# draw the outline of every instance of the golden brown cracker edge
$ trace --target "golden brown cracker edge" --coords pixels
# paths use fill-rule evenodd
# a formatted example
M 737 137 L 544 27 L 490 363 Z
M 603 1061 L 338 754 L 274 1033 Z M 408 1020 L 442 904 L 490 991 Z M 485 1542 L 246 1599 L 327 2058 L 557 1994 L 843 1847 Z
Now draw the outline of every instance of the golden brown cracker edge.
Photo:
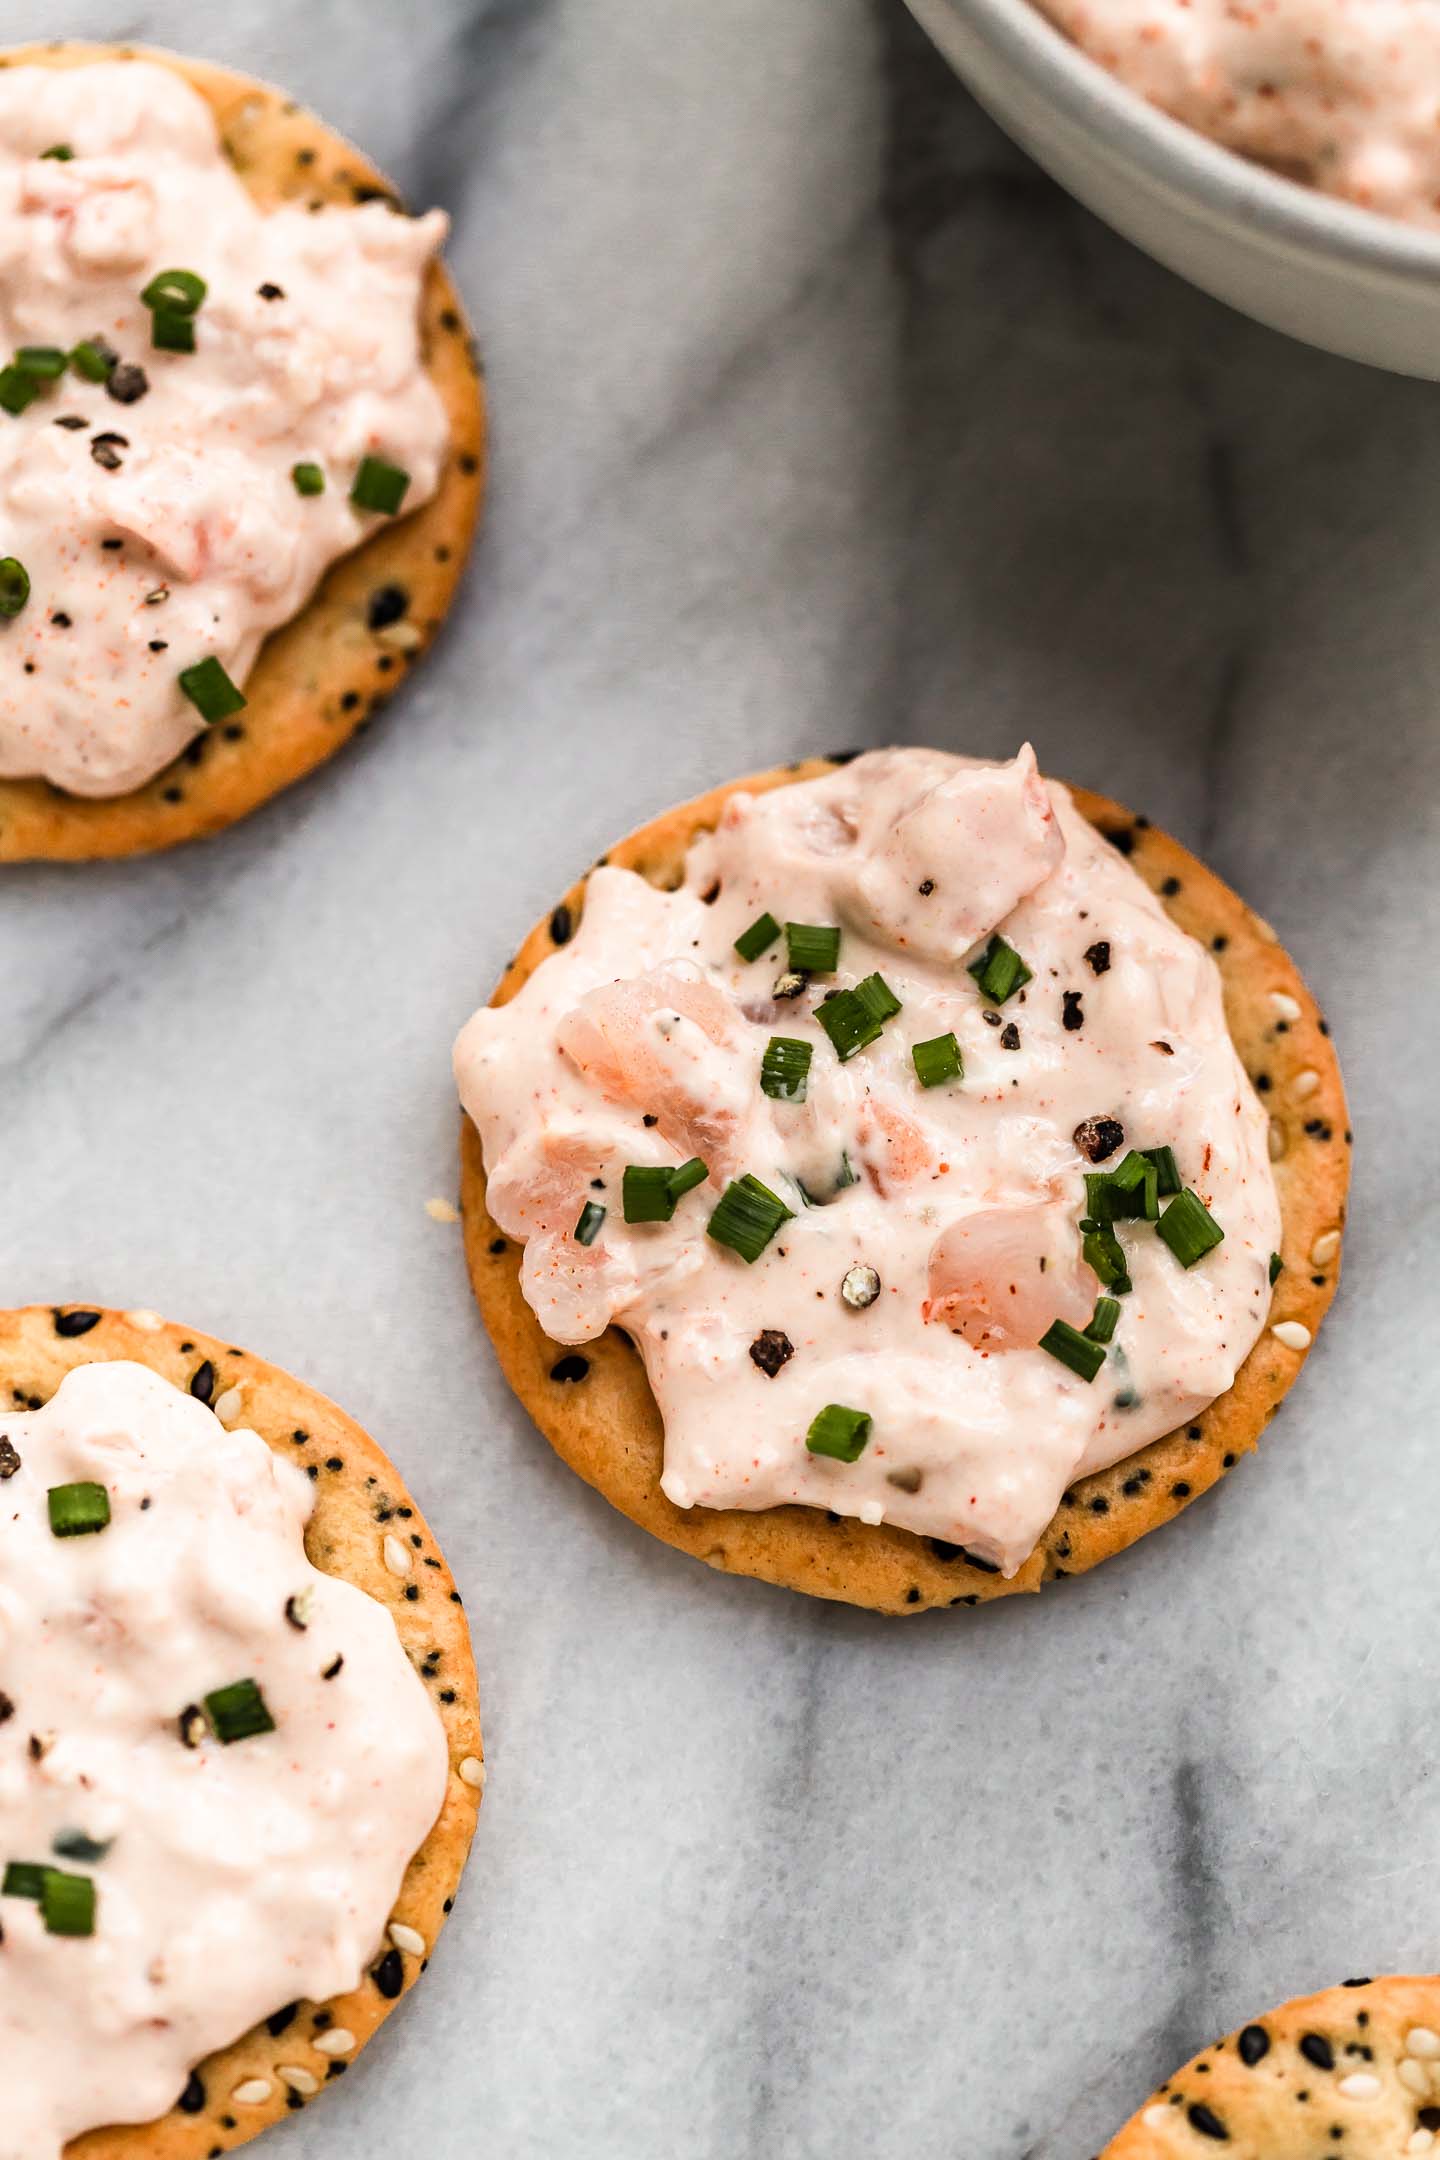
M 76 861 L 152 852 L 223 830 L 313 769 L 367 724 L 435 637 L 452 601 L 479 516 L 487 449 L 484 392 L 476 349 L 454 285 L 437 261 L 427 271 L 420 308 L 424 364 L 447 409 L 450 443 L 437 494 L 426 506 L 379 529 L 359 550 L 335 563 L 299 616 L 267 637 L 245 687 L 246 709 L 202 733 L 165 769 L 132 793 L 102 800 L 70 796 L 40 780 L 0 780 L 0 862 L 44 859 Z M 74 66 L 102 60 L 147 60 L 180 74 L 212 106 L 230 162 L 259 202 L 353 203 L 378 198 L 400 205 L 389 182 L 358 150 L 279 90 L 239 73 L 149 47 L 63 42 L 0 52 L 0 65 Z
M 66 2160 L 198 2160 L 238 2145 L 313 2097 L 343 2072 L 423 1970 L 455 1897 L 470 1845 L 484 1781 L 476 1676 L 461 1598 L 428 1525 L 389 1460 L 357 1423 L 319 1392 L 227 1340 L 163 1321 L 156 1314 L 71 1305 L 0 1311 L 0 1404 L 28 1411 L 47 1402 L 67 1372 L 86 1363 L 133 1359 L 260 1434 L 273 1451 L 308 1471 L 315 1487 L 315 1506 L 304 1543 L 314 1565 L 361 1588 L 390 1612 L 405 1653 L 426 1687 L 445 1728 L 451 1770 L 440 1815 L 407 1869 L 390 1918 L 424 1947 L 402 1947 L 387 1935 L 358 1988 L 321 2004 L 278 2005 L 267 2021 L 199 2065 L 169 2114 L 151 2123 L 97 2128 L 66 2145 Z M 402 1575 L 386 1562 L 386 1536 L 394 1538 L 411 1563 Z
M 1026 1564 L 1009 1580 L 956 1545 L 796 1505 L 762 1511 L 678 1509 L 660 1491 L 664 1431 L 640 1358 L 618 1329 L 576 1350 L 545 1337 L 520 1290 L 520 1253 L 486 1212 L 484 1171 L 478 1135 L 468 1117 L 462 1120 L 460 1192 L 467 1262 L 477 1301 L 506 1377 L 561 1459 L 643 1529 L 719 1569 L 893 1614 L 977 1603 L 1086 1571 L 1170 1519 L 1252 1449 L 1293 1382 L 1337 1285 L 1351 1142 L 1341 1077 L 1325 1021 L 1274 932 L 1178 842 L 1105 797 L 1075 788 L 1076 807 L 1130 860 L 1176 922 L 1210 950 L 1222 974 L 1227 1018 L 1237 1050 L 1271 1116 L 1271 1152 L 1283 1214 L 1283 1262 L 1268 1322 L 1229 1391 L 1192 1422 L 1071 1488 Z M 816 778 L 844 760 L 819 757 L 726 784 L 649 822 L 602 857 L 666 887 L 680 883 L 686 848 L 696 833 L 713 827 L 728 797 Z M 507 1002 L 549 952 L 569 939 L 584 907 L 583 878 L 528 936 L 493 996 Z
M 1434 1975 L 1355 1979 L 1283 2005 L 1202 2051 L 1156 2091 L 1102 2153 L 1099 2160 L 1206 2160 L 1223 2152 L 1227 2160 L 1312 2160 L 1323 2151 L 1352 2160 L 1388 2160 L 1440 2147 L 1440 1982 Z

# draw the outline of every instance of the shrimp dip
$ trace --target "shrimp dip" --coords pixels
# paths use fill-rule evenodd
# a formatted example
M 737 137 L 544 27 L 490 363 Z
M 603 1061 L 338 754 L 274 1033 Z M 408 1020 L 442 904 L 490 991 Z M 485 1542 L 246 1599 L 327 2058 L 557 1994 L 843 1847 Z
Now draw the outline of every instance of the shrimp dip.
M 458 1089 L 484 1149 L 489 1215 L 524 1247 L 521 1287 L 547 1336 L 579 1345 L 617 1323 L 637 1345 L 665 1426 L 663 1491 L 677 1506 L 759 1510 L 795 1502 L 948 1540 L 1013 1576 L 1076 1478 L 1119 1461 L 1184 1422 L 1227 1390 L 1266 1321 L 1281 1220 L 1263 1113 L 1228 1036 L 1217 967 L 1056 784 L 1042 780 L 1030 748 L 998 765 L 918 749 L 875 752 L 813 780 L 728 799 L 717 828 L 693 841 L 676 891 L 614 866 L 591 873 L 581 922 L 506 1004 L 475 1013 L 455 1045 Z
M 1036 0 L 1036 4 L 1083 50 L 1150 102 L 1220 144 L 1306 185 L 1402 220 L 1440 229 L 1440 0 L 1251 0 L 1241 7 L 1232 0 Z

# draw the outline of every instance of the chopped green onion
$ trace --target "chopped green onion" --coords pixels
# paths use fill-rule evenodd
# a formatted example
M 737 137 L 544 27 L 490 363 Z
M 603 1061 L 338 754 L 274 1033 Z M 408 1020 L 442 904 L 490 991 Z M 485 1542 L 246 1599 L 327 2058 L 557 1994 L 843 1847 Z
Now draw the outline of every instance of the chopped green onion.
M 1113 1219 L 1143 1219 L 1154 1222 L 1158 1217 L 1158 1167 L 1149 1155 L 1132 1149 L 1113 1172 L 1108 1173 L 1111 1188 Z
M 42 1897 L 44 1878 L 48 1870 L 46 1864 L 11 1861 L 5 1867 L 3 1879 L 0 1883 L 0 1895 L 38 1900 Z
M 51 146 L 40 154 L 41 160 L 51 160 L 65 162 L 72 161 L 75 155 L 73 148 L 67 143 L 62 142 Z
M 676 1202 L 708 1178 L 708 1166 L 699 1157 L 690 1159 L 669 1173 L 670 1188 Z
M 1091 1320 L 1084 1331 L 1085 1335 L 1096 1343 L 1108 1345 L 1114 1336 L 1122 1308 L 1119 1302 L 1111 1297 L 1102 1296 L 1097 1301 Z
M 192 316 L 205 298 L 208 288 L 204 279 L 194 272 L 184 269 L 172 269 L 157 273 L 140 293 L 141 303 L 153 312 L 182 316 Z
M 1191 1268 L 1224 1239 L 1224 1232 L 1195 1193 L 1186 1187 L 1174 1198 L 1159 1219 L 1156 1231 L 1184 1268 Z
M 851 1464 L 858 1460 L 869 1439 L 872 1423 L 870 1413 L 830 1403 L 815 1416 L 807 1432 L 806 1445 L 809 1452 Z
M 152 316 L 152 347 L 157 350 L 185 353 L 193 353 L 195 349 L 195 330 L 193 317 L 189 314 L 169 309 L 157 309 Z
M 1143 1151 L 1156 1168 L 1158 1177 L 1158 1193 L 1162 1197 L 1180 1192 L 1182 1187 L 1174 1152 L 1169 1146 L 1162 1146 Z
M 35 378 L 27 374 L 16 365 L 12 364 L 0 369 L 0 407 L 13 416 L 17 416 L 25 410 L 38 393 L 39 385 Z
M 1122 1295 L 1129 1293 L 1133 1287 L 1123 1249 L 1113 1230 L 1106 1225 L 1096 1224 L 1083 1236 L 1083 1257 L 1105 1289 L 1115 1291 Z
M 1088 1382 L 1092 1382 L 1105 1362 L 1106 1354 L 1104 1346 L 1061 1319 L 1056 1319 L 1041 1339 L 1039 1347 Z
M 902 1009 L 901 1004 L 878 973 L 874 973 L 855 985 L 853 989 L 838 991 L 822 1001 L 816 1010 L 816 1015 L 842 1063 L 878 1039 L 887 1020 Z
M 247 1677 L 204 1696 L 205 1713 L 216 1738 L 226 1745 L 276 1730 L 274 1721 L 254 1680 Z
M 592 1201 L 586 1201 L 574 1230 L 575 1242 L 587 1247 L 593 1243 L 606 1218 L 606 1208 Z
M 814 1047 L 807 1041 L 791 1038 L 771 1037 L 761 1060 L 760 1086 L 763 1093 L 773 1099 L 790 1104 L 801 1104 L 806 1100 L 808 1077 Z
M 1284 1262 L 1279 1252 L 1271 1252 L 1268 1271 L 1270 1285 L 1273 1287 L 1284 1267 Z
M 40 1900 L 45 1930 L 52 1935 L 71 1937 L 88 1937 L 94 1933 L 96 1894 L 94 1881 L 89 1877 L 46 1868 Z
M 734 942 L 734 948 L 747 963 L 758 958 L 776 942 L 781 934 L 781 925 L 768 911 L 758 917 Z
M 752 1265 L 783 1223 L 792 1218 L 793 1212 L 761 1181 L 747 1173 L 727 1186 L 706 1225 L 708 1237 L 735 1251 Z
M 350 500 L 358 509 L 392 515 L 399 511 L 410 482 L 410 476 L 406 471 L 377 456 L 365 456 L 357 470 L 350 494 Z
M 0 617 L 12 618 L 19 613 L 30 596 L 31 586 L 29 575 L 22 563 L 15 557 L 0 558 Z
M 944 1035 L 912 1045 L 912 1062 L 921 1085 L 928 1089 L 963 1077 L 963 1062 L 956 1036 L 951 1030 Z
M 1002 1005 L 1017 991 L 1032 979 L 1032 972 L 1015 949 L 997 932 L 991 938 L 986 951 L 979 960 L 971 963 L 968 970 L 976 981 L 983 996 L 994 1005 Z
M 841 934 L 838 927 L 819 926 L 787 922 L 785 926 L 788 965 L 791 970 L 824 974 L 833 973 L 838 961 Z
M 83 340 L 70 353 L 70 365 L 84 378 L 93 382 L 103 382 L 111 372 L 115 363 L 98 344 L 90 340 Z
M 700 1158 L 693 1158 L 678 1167 L 626 1165 L 622 1182 L 622 1203 L 624 1220 L 628 1223 L 669 1222 L 673 1216 L 677 1201 L 708 1177 L 708 1168 Z
M 58 1538 L 95 1533 L 107 1527 L 111 1519 L 109 1499 L 105 1486 L 91 1481 L 83 1481 L 50 1488 L 47 1495 L 49 1522 L 52 1534 Z
M 180 689 L 209 725 L 224 719 L 245 708 L 247 700 L 230 678 L 218 658 L 211 656 L 182 671 L 178 679 Z
M 54 380 L 63 374 L 67 363 L 67 354 L 59 348 L 38 346 L 22 346 L 16 351 L 14 364 L 27 375 L 40 380 Z
M 325 489 L 325 476 L 322 466 L 312 462 L 300 462 L 293 466 L 291 476 L 297 493 L 305 497 L 321 496 Z
M 1108 1226 L 1117 1219 L 1117 1200 L 1122 1215 L 1129 1213 L 1124 1206 L 1124 1196 L 1117 1193 L 1109 1174 L 1104 1172 L 1085 1173 L 1084 1180 L 1086 1191 L 1086 1215 L 1095 1225 Z

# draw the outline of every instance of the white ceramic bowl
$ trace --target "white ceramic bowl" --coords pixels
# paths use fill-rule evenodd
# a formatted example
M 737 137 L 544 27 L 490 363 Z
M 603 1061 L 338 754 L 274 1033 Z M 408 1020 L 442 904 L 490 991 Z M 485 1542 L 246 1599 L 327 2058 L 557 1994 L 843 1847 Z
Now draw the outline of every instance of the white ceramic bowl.
M 1076 49 L 1026 0 L 909 0 L 909 5 L 983 105 L 1055 178 L 1120 232 L 1204 289 L 1265 323 L 1333 352 L 1407 374 L 1440 379 L 1440 236 L 1363 210 L 1269 173 L 1160 113 Z

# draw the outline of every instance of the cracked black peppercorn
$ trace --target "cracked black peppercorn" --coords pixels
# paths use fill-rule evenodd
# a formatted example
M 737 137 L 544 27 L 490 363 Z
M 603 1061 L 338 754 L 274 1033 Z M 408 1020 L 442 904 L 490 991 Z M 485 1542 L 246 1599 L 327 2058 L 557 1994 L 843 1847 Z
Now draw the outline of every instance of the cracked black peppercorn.
M 105 387 L 108 395 L 117 402 L 128 405 L 136 402 L 147 394 L 149 387 L 148 378 L 143 368 L 134 363 L 122 362 L 114 367 L 107 377 Z
M 1078 1149 L 1094 1164 L 1107 1159 L 1123 1145 L 1125 1137 L 1124 1128 L 1119 1120 L 1111 1116 L 1100 1116 L 1084 1120 L 1074 1129 L 1073 1138 Z
M 1020 1033 L 1017 1025 L 1012 1021 L 1005 1025 L 999 1038 L 1001 1047 L 1011 1051 L 1018 1050 L 1021 1045 Z
M 749 1356 L 756 1366 L 768 1377 L 774 1377 L 793 1354 L 793 1346 L 788 1337 L 780 1330 L 764 1329 L 749 1347 Z
M 1064 1029 L 1069 1032 L 1077 1031 L 1083 1027 L 1084 1017 L 1081 1002 L 1081 992 L 1068 990 L 1062 993 L 1062 1024 Z
M 1102 975 L 1111 968 L 1111 949 L 1109 941 L 1101 940 L 1094 943 L 1085 950 L 1084 957 L 1095 976 Z

